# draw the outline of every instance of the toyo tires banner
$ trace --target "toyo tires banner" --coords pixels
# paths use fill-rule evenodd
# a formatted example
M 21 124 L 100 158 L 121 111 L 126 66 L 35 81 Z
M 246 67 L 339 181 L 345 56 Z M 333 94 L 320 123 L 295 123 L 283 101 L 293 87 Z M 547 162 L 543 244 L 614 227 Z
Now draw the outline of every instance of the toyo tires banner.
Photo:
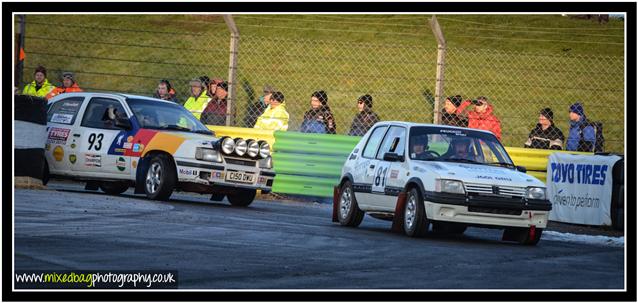
M 569 223 L 593 225 L 612 225 L 610 214 L 613 178 L 612 169 L 615 163 L 622 158 L 614 155 L 608 156 L 586 155 L 574 155 L 562 153 L 552 153 L 549 158 L 547 166 L 547 195 L 552 204 L 549 220 Z

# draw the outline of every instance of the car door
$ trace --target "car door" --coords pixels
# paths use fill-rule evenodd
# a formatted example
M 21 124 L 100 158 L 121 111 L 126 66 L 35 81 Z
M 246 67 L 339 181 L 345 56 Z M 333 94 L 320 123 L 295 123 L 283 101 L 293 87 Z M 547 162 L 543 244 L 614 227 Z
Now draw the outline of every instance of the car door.
M 116 113 L 128 115 L 125 110 L 120 100 L 111 97 L 103 96 L 94 96 L 89 100 L 83 115 L 81 125 L 77 132 L 72 135 L 79 139 L 79 157 L 78 161 L 80 165 L 75 165 L 76 169 L 86 172 L 98 177 L 123 177 L 130 174 L 130 158 L 123 155 L 109 154 L 109 149 L 113 142 L 117 140 L 126 140 L 124 133 L 125 131 L 115 126 L 113 120 L 109 119 L 108 114 L 109 108 L 113 108 Z
M 376 127 L 369 136 L 366 144 L 363 148 L 361 155 L 357 160 L 353 176 L 354 184 L 355 196 L 359 205 L 362 210 L 369 210 L 374 209 L 374 198 L 371 192 L 374 180 L 375 169 L 376 169 L 378 162 L 376 155 L 379 147 L 388 128 L 387 124 Z
M 78 144 L 72 134 L 74 133 L 79 123 L 78 117 L 84 104 L 85 96 L 75 96 L 66 98 L 53 103 L 48 107 L 47 116 L 47 139 L 45 147 L 45 155 L 49 168 L 50 172 L 54 174 L 67 175 L 71 174 L 73 167 L 77 164 L 76 148 Z
M 395 153 L 400 156 L 404 156 L 407 129 L 402 126 L 391 126 L 387 132 L 376 155 L 377 163 L 377 167 L 375 168 L 374 179 L 372 190 L 373 198 L 373 202 L 377 208 L 383 211 L 394 211 L 399 193 L 404 186 L 398 182 L 398 178 L 399 171 L 403 170 L 401 166 L 403 162 L 399 161 L 395 162 L 383 160 L 385 153 Z

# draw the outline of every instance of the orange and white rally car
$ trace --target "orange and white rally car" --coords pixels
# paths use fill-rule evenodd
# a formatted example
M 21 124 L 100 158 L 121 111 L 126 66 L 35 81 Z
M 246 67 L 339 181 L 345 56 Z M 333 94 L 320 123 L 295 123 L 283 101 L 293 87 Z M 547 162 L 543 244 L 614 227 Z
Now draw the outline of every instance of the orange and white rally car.
M 121 194 L 131 186 L 135 186 L 135 194 L 146 194 L 150 199 L 168 200 L 174 190 L 212 194 L 211 200 L 221 201 L 225 196 L 232 205 L 247 206 L 254 200 L 257 188 L 266 193 L 271 190 L 274 176 L 270 147 L 267 142 L 250 139 L 224 137 L 218 138 L 187 110 L 175 103 L 142 96 L 114 93 L 93 93 L 84 92 L 63 94 L 51 99 L 47 107 L 47 141 L 45 147 L 46 162 L 45 167 L 45 185 L 49 176 L 86 181 L 88 190 L 100 189 L 109 194 Z

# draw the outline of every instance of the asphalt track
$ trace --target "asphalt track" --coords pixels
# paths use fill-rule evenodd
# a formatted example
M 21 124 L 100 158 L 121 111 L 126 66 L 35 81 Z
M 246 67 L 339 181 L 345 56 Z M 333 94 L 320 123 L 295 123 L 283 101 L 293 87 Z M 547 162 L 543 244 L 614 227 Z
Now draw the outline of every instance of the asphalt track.
M 200 289 L 527 289 L 622 289 L 624 285 L 624 248 L 556 241 L 542 239 L 538 246 L 531 247 L 500 241 L 500 230 L 469 228 L 464 235 L 414 239 L 390 231 L 391 222 L 378 220 L 367 216 L 358 228 L 345 228 L 331 222 L 331 204 L 279 201 L 256 201 L 247 208 L 232 207 L 225 201 L 213 202 L 203 195 L 175 193 L 169 202 L 153 201 L 132 193 L 132 188 L 122 196 L 109 196 L 100 192 L 85 192 L 81 183 L 51 182 L 48 190 L 30 190 L 16 189 L 14 193 L 15 271 L 64 270 L 178 270 L 179 288 Z

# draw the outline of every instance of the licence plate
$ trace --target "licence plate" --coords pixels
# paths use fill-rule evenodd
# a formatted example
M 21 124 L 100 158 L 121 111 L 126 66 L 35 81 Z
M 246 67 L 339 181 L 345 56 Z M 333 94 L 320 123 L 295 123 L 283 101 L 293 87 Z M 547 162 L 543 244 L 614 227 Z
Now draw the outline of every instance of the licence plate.
M 254 183 L 255 175 L 256 174 L 243 172 L 233 171 L 228 171 L 226 175 L 226 181 L 232 182 L 249 183 Z

